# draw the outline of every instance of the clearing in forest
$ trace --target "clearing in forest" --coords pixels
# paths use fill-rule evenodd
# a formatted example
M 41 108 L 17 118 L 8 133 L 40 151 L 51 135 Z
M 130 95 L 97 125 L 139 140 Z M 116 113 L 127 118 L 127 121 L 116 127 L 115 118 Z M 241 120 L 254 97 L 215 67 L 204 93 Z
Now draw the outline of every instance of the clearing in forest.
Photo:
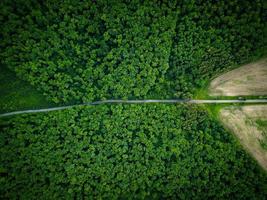
M 212 96 L 236 96 L 259 95 L 267 95 L 267 58 L 266 58 L 259 61 L 245 65 L 233 70 L 226 73 L 214 79 L 211 83 L 209 89 L 209 94 Z
M 239 139 L 241 143 L 247 150 L 257 161 L 266 171 L 267 169 L 267 105 L 252 105 L 254 106 L 231 107 L 225 108 L 220 111 L 220 117 L 224 125 L 232 131 Z

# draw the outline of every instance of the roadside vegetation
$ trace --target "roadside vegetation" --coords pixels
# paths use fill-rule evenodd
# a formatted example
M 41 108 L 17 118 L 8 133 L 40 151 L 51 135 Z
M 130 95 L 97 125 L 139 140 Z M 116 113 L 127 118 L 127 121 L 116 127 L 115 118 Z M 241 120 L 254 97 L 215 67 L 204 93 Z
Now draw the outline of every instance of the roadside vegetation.
M 0 5 L 0 56 L 1 68 L 6 67 L 24 81 L 30 84 L 50 102 L 59 105 L 88 102 L 107 99 L 190 98 L 196 94 L 200 97 L 204 97 L 208 94 L 203 90 L 197 93 L 210 79 L 233 67 L 264 56 L 267 52 L 267 24 L 266 5 L 264 0 L 224 1 L 209 1 L 107 0 L 78 1 L 74 0 L 48 0 L 44 1 L 26 0 L 1 0 Z M 188 105 L 99 105 L 38 114 L 30 114 L 0 119 L 0 199 L 264 199 L 267 195 L 267 175 L 239 144 L 236 139 L 207 112 L 216 113 L 222 105 L 218 105 L 207 111 L 200 106 Z M 7 105 L 4 109 L 15 108 L 15 98 L 9 99 L 1 98 L 1 105 Z M 3 77 L 4 82 L 0 92 L 9 90 L 9 83 L 14 79 Z M 24 101 L 34 106 L 43 98 L 36 97 Z M 21 84 L 12 86 L 19 93 Z

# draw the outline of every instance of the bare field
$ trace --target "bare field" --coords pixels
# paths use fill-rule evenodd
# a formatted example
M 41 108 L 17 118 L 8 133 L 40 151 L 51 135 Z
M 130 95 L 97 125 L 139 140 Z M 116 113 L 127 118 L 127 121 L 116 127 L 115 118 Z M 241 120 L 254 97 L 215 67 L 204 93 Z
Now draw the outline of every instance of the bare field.
M 256 122 L 258 120 L 267 120 L 267 105 L 252 105 L 254 106 L 231 107 L 225 108 L 220 111 L 220 117 L 224 125 L 234 133 L 239 139 L 241 143 L 245 148 L 257 161 L 267 172 L 267 150 L 261 145 L 261 141 L 264 141 L 266 138 L 264 130 L 259 128 Z
M 214 79 L 211 83 L 209 89 L 209 94 L 212 96 L 237 96 L 260 95 L 267 95 L 267 58 L 266 58 L 256 62 L 245 65 L 233 70 L 226 73 Z

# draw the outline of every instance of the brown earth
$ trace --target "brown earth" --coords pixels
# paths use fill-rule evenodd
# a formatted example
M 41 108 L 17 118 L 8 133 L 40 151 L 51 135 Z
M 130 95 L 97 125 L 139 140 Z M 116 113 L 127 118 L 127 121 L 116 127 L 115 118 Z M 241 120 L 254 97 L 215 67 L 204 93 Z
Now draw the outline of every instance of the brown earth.
M 255 96 L 263 95 L 267 95 L 267 58 L 266 58 L 256 62 L 245 65 L 233 70 L 226 73 L 214 79 L 211 83 L 209 89 L 209 94 L 212 96 L 240 96 L 257 95 Z
M 253 106 L 231 107 L 225 108 L 220 111 L 220 118 L 225 126 L 233 132 L 239 139 L 241 143 L 244 147 L 257 161 L 267 172 L 267 151 L 260 145 L 260 140 L 263 140 L 263 130 L 259 129 L 256 123 L 256 119 L 260 119 L 267 120 L 267 105 L 251 105 Z

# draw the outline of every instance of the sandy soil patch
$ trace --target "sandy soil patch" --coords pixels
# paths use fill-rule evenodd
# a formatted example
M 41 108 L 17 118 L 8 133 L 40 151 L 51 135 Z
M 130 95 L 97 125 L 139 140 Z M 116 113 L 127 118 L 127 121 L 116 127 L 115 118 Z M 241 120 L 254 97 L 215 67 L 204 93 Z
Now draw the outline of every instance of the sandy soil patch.
M 236 96 L 259 95 L 267 95 L 267 57 L 257 62 L 248 64 L 228 72 L 214 79 L 211 83 L 209 89 L 209 94 L 212 96 Z
M 267 172 L 267 150 L 261 146 L 260 141 L 263 140 L 263 131 L 257 127 L 256 120 L 259 119 L 267 120 L 267 105 L 254 105 L 252 106 L 234 107 L 230 107 L 220 110 L 220 117 L 224 125 L 234 133 L 239 139 L 241 143 L 245 148 L 257 161 Z

